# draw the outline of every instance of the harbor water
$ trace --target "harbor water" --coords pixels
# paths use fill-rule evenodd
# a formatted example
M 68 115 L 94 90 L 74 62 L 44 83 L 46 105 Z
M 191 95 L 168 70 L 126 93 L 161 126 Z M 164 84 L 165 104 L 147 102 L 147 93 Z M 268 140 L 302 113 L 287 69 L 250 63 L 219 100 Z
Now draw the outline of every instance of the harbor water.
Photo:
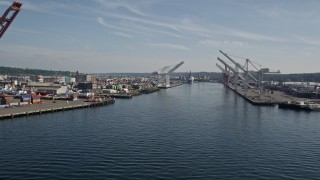
M 131 99 L 118 99 L 114 105 L 45 114 L 0 121 L 0 179 L 316 179 L 320 178 L 320 114 L 316 112 L 308 112 L 278 109 L 278 106 L 272 107 L 255 106 L 249 103 L 221 84 L 211 83 L 194 83 L 163 90 L 150 94 L 138 96 Z

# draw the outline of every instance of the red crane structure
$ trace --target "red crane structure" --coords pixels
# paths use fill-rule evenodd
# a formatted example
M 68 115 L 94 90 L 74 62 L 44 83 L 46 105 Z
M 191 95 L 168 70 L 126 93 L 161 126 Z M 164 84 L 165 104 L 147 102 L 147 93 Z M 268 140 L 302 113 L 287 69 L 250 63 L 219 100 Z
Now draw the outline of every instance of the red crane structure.
M 22 3 L 15 1 L 13 3 L 5 12 L 0 18 L 0 39 L 4 34 L 17 15 L 21 9 Z

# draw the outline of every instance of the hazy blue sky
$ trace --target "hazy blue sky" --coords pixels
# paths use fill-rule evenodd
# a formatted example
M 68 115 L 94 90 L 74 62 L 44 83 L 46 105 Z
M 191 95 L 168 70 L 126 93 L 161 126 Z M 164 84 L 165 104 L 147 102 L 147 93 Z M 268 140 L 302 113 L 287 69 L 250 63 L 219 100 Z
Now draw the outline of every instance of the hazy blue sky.
M 320 0 L 314 0 L 202 0 L 22 0 L 23 4 L 22 9 L 9 29 L 0 41 L 0 66 L 62 70 L 86 72 L 152 72 L 164 66 L 176 64 L 183 60 L 185 64 L 178 69 L 179 72 L 196 71 L 218 72 L 216 65 L 218 56 L 224 58 L 219 52 L 219 48 L 229 54 L 248 58 L 264 67 L 268 67 L 273 70 L 280 70 L 284 73 L 320 72 Z M 0 0 L 0 15 L 6 10 L 13 0 Z M 244 60 L 234 58 L 243 64 Z

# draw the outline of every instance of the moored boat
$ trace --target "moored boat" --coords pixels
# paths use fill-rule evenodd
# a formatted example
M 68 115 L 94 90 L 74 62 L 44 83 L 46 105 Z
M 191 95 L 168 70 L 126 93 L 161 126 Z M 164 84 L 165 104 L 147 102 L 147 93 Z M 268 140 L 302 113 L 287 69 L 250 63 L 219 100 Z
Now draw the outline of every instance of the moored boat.
M 191 72 L 190 70 L 189 76 L 187 82 L 188 84 L 192 84 L 194 80 L 194 78 L 191 74 Z

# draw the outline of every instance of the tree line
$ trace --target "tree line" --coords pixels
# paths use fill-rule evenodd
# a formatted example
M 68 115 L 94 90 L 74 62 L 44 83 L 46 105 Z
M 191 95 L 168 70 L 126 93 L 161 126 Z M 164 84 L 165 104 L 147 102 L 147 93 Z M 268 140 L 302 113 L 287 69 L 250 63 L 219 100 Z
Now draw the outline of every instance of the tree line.
M 6 67 L 0 66 L 0 73 L 1 75 L 16 76 L 22 76 L 35 75 L 52 76 L 62 75 L 63 76 L 70 76 L 71 72 L 69 71 L 58 71 L 50 70 L 34 69 L 24 68 Z

